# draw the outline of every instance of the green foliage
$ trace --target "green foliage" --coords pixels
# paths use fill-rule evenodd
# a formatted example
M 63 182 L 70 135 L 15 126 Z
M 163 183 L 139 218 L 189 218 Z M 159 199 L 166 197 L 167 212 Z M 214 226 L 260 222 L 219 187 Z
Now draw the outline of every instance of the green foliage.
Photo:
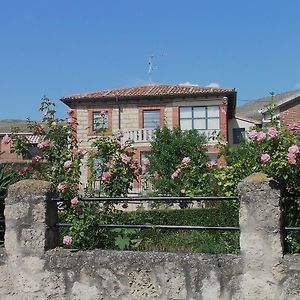
M 245 141 L 235 148 L 227 146 L 223 148 L 223 154 L 228 162 L 228 167 L 217 171 L 219 180 L 218 184 L 225 193 L 226 196 L 236 192 L 236 185 L 244 178 L 255 172 L 262 172 L 272 177 L 278 182 L 281 189 L 283 209 L 284 209 L 285 221 L 286 226 L 300 226 L 300 202 L 299 198 L 300 192 L 300 158 L 299 154 L 300 142 L 300 136 L 296 129 L 298 125 L 294 125 L 280 130 L 275 127 L 269 127 L 265 126 L 259 130 L 253 130 L 248 133 L 250 139 Z M 300 233 L 289 233 L 286 238 L 286 251 L 294 253 L 300 253 Z M 271 117 L 271 124 L 276 124 L 276 119 L 272 118 L 272 112 L 275 108 L 270 105 L 269 110 Z
M 119 224 L 144 224 L 153 225 L 153 229 L 114 229 L 114 232 L 120 233 L 115 243 L 118 249 L 124 246 L 124 249 L 134 250 L 155 251 L 188 252 L 230 253 L 237 253 L 239 250 L 239 233 L 227 232 L 186 231 L 178 230 L 167 230 L 155 229 L 155 224 L 168 225 L 175 225 L 222 226 L 238 226 L 238 208 L 232 209 L 232 200 L 228 203 L 220 203 L 217 207 L 211 208 L 186 209 L 182 210 L 175 209 L 161 210 L 138 210 L 134 212 L 120 212 L 115 217 L 115 221 Z
M 140 168 L 137 160 L 134 155 L 133 149 L 130 143 L 121 144 L 119 137 L 108 137 L 104 136 L 93 139 L 92 146 L 93 150 L 89 155 L 89 160 L 88 165 L 91 171 L 91 175 L 89 178 L 89 189 L 92 189 L 95 181 L 99 181 L 99 194 L 101 195 L 114 197 L 117 196 L 126 195 L 132 188 L 132 183 L 137 180 L 140 173 Z
M 164 194 L 181 195 L 185 185 L 181 180 L 172 180 L 171 176 L 177 168 L 182 162 L 183 158 L 188 157 L 191 159 L 191 165 L 194 166 L 194 176 L 189 178 L 188 183 L 189 186 L 194 187 L 200 180 L 197 175 L 197 172 L 203 172 L 207 165 L 208 159 L 205 146 L 206 142 L 205 136 L 200 134 L 195 130 L 183 131 L 179 128 L 171 129 L 165 127 L 156 129 L 155 134 L 155 138 L 151 143 L 152 150 L 148 157 L 150 161 L 149 172 L 151 175 L 152 181 L 154 188 L 158 194 Z
M 76 195 L 78 189 L 80 173 L 80 166 L 82 155 L 77 152 L 77 147 L 76 134 L 74 125 L 76 121 L 72 116 L 72 109 L 67 120 L 56 118 L 55 104 L 51 102 L 48 98 L 44 97 L 42 100 L 40 110 L 42 114 L 43 118 L 41 123 L 35 122 L 28 120 L 28 126 L 34 134 L 40 137 L 40 142 L 37 147 L 41 150 L 40 155 L 36 155 L 32 158 L 32 162 L 30 169 L 33 178 L 43 179 L 51 182 L 56 186 L 58 195 L 64 199 L 70 199 Z M 29 156 L 30 143 L 25 136 L 18 134 L 17 128 L 12 135 L 12 141 L 15 151 L 25 157 Z M 58 187 L 60 183 L 62 188 Z

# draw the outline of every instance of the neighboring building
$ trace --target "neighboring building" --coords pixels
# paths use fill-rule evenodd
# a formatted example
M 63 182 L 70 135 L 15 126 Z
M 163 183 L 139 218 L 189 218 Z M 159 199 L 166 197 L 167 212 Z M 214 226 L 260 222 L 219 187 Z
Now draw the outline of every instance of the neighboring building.
M 250 101 L 247 103 L 236 108 L 236 119 L 230 125 L 231 129 L 234 130 L 248 130 L 254 125 L 263 125 L 261 124 L 266 123 L 270 120 L 270 116 L 267 113 L 267 106 L 273 103 L 276 105 L 275 116 L 278 120 L 280 126 L 286 126 L 291 123 L 298 122 L 300 121 L 300 90 L 294 90 L 275 95 L 262 98 L 255 100 Z
M 123 141 L 128 140 L 133 140 L 133 146 L 136 150 L 136 154 L 139 160 L 150 150 L 150 141 L 152 140 L 154 129 L 158 126 L 162 127 L 164 124 L 170 128 L 179 126 L 183 129 L 196 129 L 205 134 L 209 139 L 207 150 L 212 159 L 216 159 L 218 150 L 215 146 L 216 141 L 211 138 L 220 134 L 225 142 L 228 142 L 228 120 L 234 118 L 236 99 L 236 91 L 233 89 L 178 85 L 149 85 L 129 88 L 115 89 L 89 93 L 80 94 L 62 97 L 60 100 L 71 108 L 76 110 L 76 115 L 78 124 L 77 129 L 77 137 L 80 144 L 84 147 L 90 147 L 89 138 L 104 135 L 110 135 L 120 130 L 124 133 Z M 87 179 L 87 170 L 83 170 L 83 178 Z M 103 129 L 106 130 L 103 132 L 96 132 Z
M 30 155 L 35 155 L 39 151 L 36 145 L 40 142 L 40 138 L 34 135 L 29 131 L 26 120 L 0 120 L 0 163 L 5 162 L 18 162 L 23 161 L 28 158 L 24 158 L 21 156 L 16 154 L 11 143 L 7 144 L 3 143 L 3 138 L 6 134 L 10 135 L 13 129 L 17 127 L 20 131 L 19 135 L 25 135 L 32 145 L 30 149 Z

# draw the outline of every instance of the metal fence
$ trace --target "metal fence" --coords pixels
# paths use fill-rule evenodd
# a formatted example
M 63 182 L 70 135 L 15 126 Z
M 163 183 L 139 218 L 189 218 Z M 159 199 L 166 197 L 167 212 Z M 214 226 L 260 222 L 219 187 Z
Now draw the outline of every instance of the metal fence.
M 215 201 L 219 201 L 238 200 L 238 196 L 226 197 L 184 197 L 162 196 L 157 197 L 108 197 L 86 198 L 82 198 L 78 200 L 88 202 L 111 203 L 142 203 L 146 202 L 155 203 L 165 203 L 169 204 L 186 202 L 196 202 Z M 234 226 L 194 226 L 172 225 L 152 224 L 96 224 L 95 226 L 99 228 L 128 228 L 151 229 L 158 229 L 181 230 L 196 230 L 219 231 L 239 231 L 241 228 Z M 57 223 L 56 226 L 61 227 L 70 227 L 73 225 L 70 223 Z M 58 202 L 62 202 L 62 200 L 58 198 L 54 198 L 51 200 Z
M 187 197 L 177 196 L 179 197 L 171 196 L 160 196 L 156 197 L 102 197 L 80 198 L 79 200 L 84 202 L 115 203 L 142 203 L 146 202 L 159 203 L 172 203 L 191 202 L 218 201 L 239 200 L 238 196 L 233 196 L 229 197 L 223 196 L 215 197 L 211 196 L 207 197 Z M 236 226 L 188 226 L 172 225 L 150 224 L 96 224 L 95 226 L 99 228 L 129 228 L 152 229 L 159 229 L 182 230 L 195 230 L 218 231 L 238 231 L 241 229 Z M 287 226 L 283 228 L 287 232 L 300 232 L 300 227 L 291 227 Z M 56 226 L 61 227 L 70 227 L 73 225 L 70 223 L 56 223 Z M 63 200 L 58 198 L 52 198 L 52 201 L 59 202 L 63 202 Z
M 4 210 L 4 202 L 5 196 L 0 196 L 0 247 L 3 247 L 4 245 L 4 239 L 5 227 Z

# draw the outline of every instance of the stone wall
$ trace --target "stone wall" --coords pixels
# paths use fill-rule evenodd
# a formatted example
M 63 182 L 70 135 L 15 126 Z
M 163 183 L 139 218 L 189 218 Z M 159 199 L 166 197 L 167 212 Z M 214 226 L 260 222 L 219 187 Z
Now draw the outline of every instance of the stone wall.
M 241 206 L 240 213 L 241 242 L 241 255 L 182 254 L 176 253 L 113 251 L 96 250 L 92 251 L 73 251 L 54 247 L 58 244 L 56 230 L 54 224 L 57 218 L 55 205 L 51 200 L 51 184 L 42 181 L 24 180 L 10 187 L 5 209 L 6 223 L 5 248 L 0 251 L 0 299 L 9 300 L 46 299 L 73 300 L 112 300 L 116 299 L 129 300 L 155 299 L 160 300 L 203 300 L 256 299 L 293 300 L 300 299 L 300 257 L 296 255 L 283 255 L 280 201 L 280 193 L 274 181 L 261 174 L 254 174 L 239 184 Z

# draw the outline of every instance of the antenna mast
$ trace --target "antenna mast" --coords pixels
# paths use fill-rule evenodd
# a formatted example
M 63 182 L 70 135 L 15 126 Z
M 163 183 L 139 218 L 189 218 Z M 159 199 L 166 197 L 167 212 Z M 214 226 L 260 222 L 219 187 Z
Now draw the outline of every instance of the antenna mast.
M 154 56 L 155 55 L 151 55 L 150 57 L 149 55 L 148 68 L 148 76 L 149 84 L 153 83 L 152 82 L 152 75 L 154 68 L 153 62 Z

